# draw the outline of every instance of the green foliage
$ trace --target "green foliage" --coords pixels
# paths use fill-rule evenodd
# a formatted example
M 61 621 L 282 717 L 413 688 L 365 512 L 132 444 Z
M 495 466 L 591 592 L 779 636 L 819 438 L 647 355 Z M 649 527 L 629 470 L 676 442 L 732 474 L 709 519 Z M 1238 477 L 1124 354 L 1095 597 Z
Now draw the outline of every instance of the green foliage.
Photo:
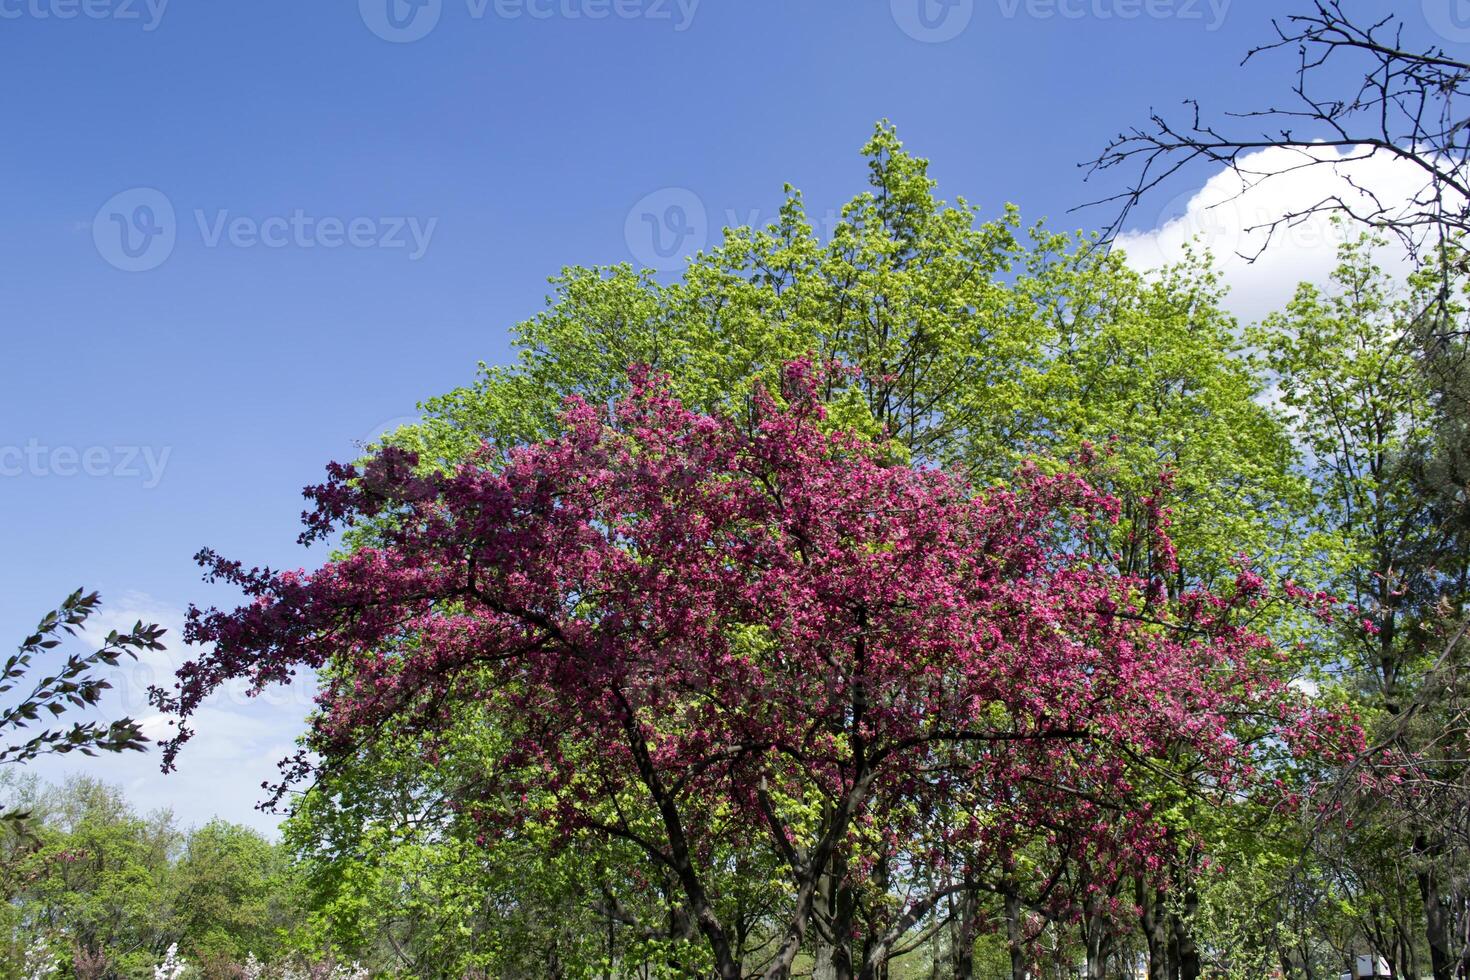
M 167 811 L 140 817 L 133 811 L 118 788 L 91 779 L 75 778 L 59 787 L 14 786 L 8 796 L 31 809 L 25 840 L 13 837 L 6 849 L 9 922 L 12 949 L 1 952 L 14 964 L 17 950 L 41 941 L 68 964 L 74 957 L 104 963 L 106 976 L 149 978 L 172 943 L 196 962 L 225 956 L 240 962 L 249 953 L 272 960 L 284 952 L 283 935 L 293 930 L 297 900 L 281 850 L 248 828 L 217 821 L 191 832 L 181 831 Z
M 21 875 L 31 881 L 22 898 L 43 934 L 59 934 L 64 930 L 66 941 L 86 951 L 105 952 L 117 971 L 123 976 L 141 976 L 151 971 L 155 957 L 168 946 L 168 903 L 159 901 L 167 890 L 169 868 L 182 838 L 167 813 L 141 819 L 133 814 L 118 790 L 90 780 L 75 780 L 58 793 L 42 799 L 46 819 L 39 845 L 21 865 Z
M 293 869 L 284 851 L 247 827 L 215 820 L 189 833 L 170 875 L 177 922 L 175 933 L 181 949 L 196 959 L 228 959 L 240 963 L 251 953 L 268 961 L 282 951 L 282 936 L 295 927 L 301 898 Z
M 424 743 L 416 736 L 380 742 L 349 766 L 325 775 L 297 806 L 284 829 L 311 916 L 296 945 L 307 950 L 330 948 L 341 956 L 359 960 L 386 976 L 459 976 L 478 969 L 489 976 L 528 977 L 547 975 L 548 963 L 563 977 L 601 977 L 611 964 L 669 977 L 696 975 L 707 953 L 688 922 L 678 921 L 675 881 L 644 881 L 622 870 L 638 864 L 628 845 L 583 835 L 567 840 L 547 821 L 508 821 L 499 835 L 487 835 L 481 823 L 453 806 L 455 791 L 498 762 L 517 733 L 489 726 L 477 713 L 465 712 L 433 745 L 434 764 L 426 764 Z M 708 857 L 730 868 L 729 900 L 756 909 L 770 899 L 772 868 L 752 867 L 748 858 L 731 854 Z
M 1290 470 L 1295 453 L 1277 417 L 1262 403 L 1263 383 L 1246 359 L 1208 255 L 1191 255 L 1184 264 L 1147 278 L 1085 239 L 1034 228 L 1022 236 L 1014 208 L 987 222 L 964 198 L 951 205 L 937 198 L 925 161 L 906 153 L 892 128 L 881 124 L 865 148 L 870 187 L 843 207 L 829 240 L 818 239 L 798 192 L 790 189 L 777 221 L 769 227 L 728 229 L 720 245 L 693 258 L 682 277 L 668 284 L 626 266 L 566 269 L 555 279 L 546 310 L 513 328 L 516 364 L 482 368 L 477 382 L 424 403 L 425 421 L 390 435 L 388 441 L 419 451 L 426 465 L 453 465 L 485 441 L 504 448 L 546 436 L 567 395 L 606 404 L 624 391 L 627 366 L 643 362 L 669 374 L 678 397 L 699 410 L 741 411 L 752 389 L 792 358 L 809 355 L 839 362 L 856 374 L 832 381 L 828 396 L 835 423 L 892 442 L 895 458 L 962 467 L 981 482 L 1004 481 L 1026 458 L 1069 458 L 1087 442 L 1111 445 L 1120 494 L 1141 496 L 1168 470 L 1176 478 L 1176 534 L 1188 575 L 1214 579 L 1242 545 L 1263 562 L 1290 553 L 1295 517 L 1305 505 L 1304 486 Z
M 19 739 L 11 743 L 0 742 L 0 764 L 22 764 L 43 755 L 143 750 L 144 745 L 138 725 L 126 718 L 103 724 L 96 721 L 74 722 L 68 728 L 46 729 L 22 739 L 22 731 L 43 720 L 50 722 L 71 711 L 97 706 L 102 695 L 111 685 L 98 671 L 103 666 L 116 667 L 122 656 L 135 658 L 139 652 L 164 649 L 159 641 L 165 630 L 153 624 L 145 625 L 140 621 L 126 634 L 111 630 L 97 650 L 69 655 L 59 665 L 35 680 L 26 678 L 29 673 L 46 662 L 68 637 L 75 636 L 100 606 L 100 595 L 77 590 L 44 616 L 32 634 L 22 641 L 17 653 L 7 658 L 0 668 L 0 695 L 16 690 L 27 692 L 17 701 L 0 709 L 0 737 Z M 15 819 L 15 814 L 0 814 L 0 819 Z
M 1284 312 L 1271 316 L 1251 335 L 1264 353 L 1264 364 L 1276 376 L 1279 396 L 1296 438 L 1305 450 L 1312 491 L 1310 544 L 1328 585 L 1374 621 L 1378 634 L 1358 633 L 1342 647 L 1363 675 L 1376 676 L 1379 702 L 1394 705 L 1410 665 L 1400 661 L 1398 629 L 1410 603 L 1432 591 L 1425 587 L 1426 561 L 1440 532 L 1430 514 L 1429 500 L 1414 483 L 1414 468 L 1431 453 L 1433 410 L 1418 362 L 1411 325 L 1429 299 L 1424 290 L 1399 288 L 1371 259 L 1371 238 L 1344 245 L 1329 293 L 1303 283 Z
M 1025 460 L 1052 467 L 1096 445 L 1106 458 L 1093 474 L 1126 504 L 1116 542 L 1135 539 L 1133 521 L 1149 519 L 1145 501 L 1167 473 L 1180 566 L 1174 588 L 1234 576 L 1238 551 L 1262 568 L 1312 580 L 1301 529 L 1312 500 L 1287 428 L 1269 403 L 1265 383 L 1223 301 L 1223 289 L 1208 255 L 1191 253 L 1180 266 L 1145 276 L 1086 238 L 1022 226 L 1014 208 L 987 222 L 965 199 L 948 204 L 938 198 L 925 161 L 906 152 L 891 127 L 880 125 L 864 149 L 870 186 L 845 205 L 829 237 L 818 238 L 794 189 L 771 226 L 734 228 L 671 282 L 625 266 L 564 268 L 543 311 L 513 328 L 516 363 L 482 369 L 475 383 L 425 402 L 423 423 L 391 433 L 385 441 L 418 451 L 422 466 L 452 466 L 488 442 L 502 450 L 547 436 L 567 395 L 607 404 L 624 392 L 628 365 L 644 363 L 668 374 L 677 395 L 696 409 L 742 412 L 753 389 L 792 357 L 813 356 L 849 367 L 825 392 L 833 422 L 887 443 L 893 460 L 959 467 L 980 483 L 1005 482 Z M 441 800 L 493 759 L 482 744 L 449 746 L 437 766 L 427 766 L 404 732 L 407 750 L 392 759 L 364 759 L 340 772 L 297 811 L 292 832 L 305 846 L 317 879 L 332 883 L 313 900 L 338 943 L 357 956 L 368 936 L 389 933 L 384 917 L 406 922 L 424 914 L 396 898 L 406 877 L 421 874 L 446 891 L 462 887 L 457 873 L 474 852 L 449 826 L 392 802 Z M 437 934 L 550 937 L 539 912 L 547 895 L 582 894 L 566 915 L 588 915 L 594 895 L 617 879 L 615 855 L 590 879 L 584 859 L 569 880 L 562 855 L 516 840 L 485 847 L 476 874 L 483 883 L 518 877 L 516 897 L 538 912 L 517 923 L 450 900 L 435 902 Z M 1177 806 L 1181 840 L 1189 835 L 1192 814 L 1164 783 L 1160 804 Z M 644 929 L 674 913 L 653 902 L 636 919 Z M 754 907 L 781 900 L 757 883 L 749 896 Z M 1299 623 L 1277 623 L 1282 636 L 1296 636 Z M 1152 558 L 1142 552 L 1125 557 L 1137 569 Z M 361 528 L 348 544 L 370 540 L 373 528 Z
M 1375 238 L 1365 236 L 1340 248 L 1340 264 L 1326 289 L 1303 284 L 1286 308 L 1251 332 L 1302 455 L 1312 499 L 1303 542 L 1325 586 L 1351 603 L 1335 625 L 1303 638 L 1314 654 L 1323 696 L 1356 708 L 1369 725 L 1371 742 L 1393 754 L 1404 790 L 1364 789 L 1345 773 L 1337 790 L 1343 812 L 1313 827 L 1291 884 L 1312 908 L 1298 917 L 1297 945 L 1346 949 L 1355 943 L 1377 949 L 1403 975 L 1418 975 L 1425 966 L 1444 977 L 1462 927 L 1450 922 L 1470 892 L 1464 835 L 1452 813 L 1466 811 L 1466 768 L 1456 743 L 1464 729 L 1466 699 L 1458 680 L 1464 653 L 1445 641 L 1463 615 L 1467 562 L 1463 482 L 1449 475 L 1458 471 L 1457 390 L 1464 391 L 1463 329 L 1465 268 L 1458 249 L 1449 245 L 1402 283 L 1374 263 Z M 1374 756 L 1365 765 L 1382 768 L 1386 759 Z

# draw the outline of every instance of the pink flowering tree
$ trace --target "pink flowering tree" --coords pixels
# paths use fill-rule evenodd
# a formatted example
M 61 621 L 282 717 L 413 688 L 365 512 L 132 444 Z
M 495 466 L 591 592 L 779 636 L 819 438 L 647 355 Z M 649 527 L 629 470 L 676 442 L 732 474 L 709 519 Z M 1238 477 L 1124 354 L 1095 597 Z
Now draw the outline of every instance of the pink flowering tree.
M 1166 835 L 1136 785 L 1168 753 L 1187 745 L 1197 779 L 1223 793 L 1252 781 L 1254 745 L 1234 735 L 1244 717 L 1286 737 L 1341 738 L 1274 675 L 1277 654 L 1233 612 L 1262 598 L 1265 585 L 1244 572 L 1232 596 L 1192 593 L 1171 601 L 1155 579 L 1120 574 L 1096 533 L 1116 520 L 1117 504 L 1076 475 L 1021 471 L 1012 487 L 981 492 L 949 473 L 891 464 L 868 443 L 827 425 L 809 365 L 788 366 L 781 397 L 758 395 L 743 421 L 695 414 L 674 400 L 660 379 L 636 371 L 631 395 L 608 411 L 571 399 L 559 437 L 501 454 L 492 447 L 450 473 L 420 472 L 413 456 L 388 448 L 359 469 L 333 464 L 306 517 L 305 541 L 369 519 L 382 529 L 376 541 L 309 573 L 249 569 L 205 551 L 210 576 L 242 587 L 251 601 L 233 612 L 192 610 L 188 639 L 213 648 L 180 670 L 177 689 L 153 697 L 181 720 L 166 765 L 190 736 L 189 717 L 218 685 L 244 676 L 260 687 L 329 665 L 353 666 L 328 672 L 306 754 L 287 764 L 285 785 L 358 750 L 391 718 L 418 736 L 429 761 L 456 711 L 471 705 L 495 720 L 507 747 L 458 803 L 483 824 L 486 847 L 528 822 L 622 841 L 646 857 L 647 875 L 673 881 L 715 976 L 786 978 L 817 920 L 839 976 L 875 976 L 914 926 L 1030 840 L 1087 861 L 1087 889 L 1158 866 Z M 713 865 L 721 854 L 766 852 L 781 869 L 780 904 L 758 963 L 737 942 Z M 1168 539 L 1156 526 L 1149 544 L 1168 567 Z M 819 890 L 836 898 L 815 915 Z

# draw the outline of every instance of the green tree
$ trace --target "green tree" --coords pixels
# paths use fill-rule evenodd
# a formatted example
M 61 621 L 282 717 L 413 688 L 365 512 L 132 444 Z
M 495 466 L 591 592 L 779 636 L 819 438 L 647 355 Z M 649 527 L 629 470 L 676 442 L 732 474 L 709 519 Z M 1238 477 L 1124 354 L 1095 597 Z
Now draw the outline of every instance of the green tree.
M 791 358 L 809 354 L 846 365 L 853 374 L 833 377 L 826 394 L 835 422 L 885 441 L 895 458 L 964 468 L 981 481 L 1006 480 L 1024 459 L 1064 459 L 1090 443 L 1107 447 L 1111 487 L 1129 503 L 1116 542 L 1137 540 L 1135 521 L 1152 519 L 1147 501 L 1164 470 L 1173 478 L 1174 528 L 1181 559 L 1175 589 L 1234 575 L 1238 549 L 1259 564 L 1291 571 L 1309 559 L 1298 548 L 1306 485 L 1292 470 L 1296 449 L 1264 398 L 1263 384 L 1245 357 L 1237 326 L 1221 307 L 1222 289 L 1206 254 L 1156 276 L 1143 276 L 1086 239 L 1034 228 L 1023 235 L 1013 208 L 988 222 L 963 198 L 951 205 L 936 198 L 926 162 L 906 152 L 891 127 L 880 125 L 865 148 L 870 187 L 846 205 L 829 239 L 818 238 L 793 190 L 771 227 L 728 229 L 720 245 L 694 258 L 682 276 L 667 283 L 628 267 L 568 268 L 555 278 L 546 310 L 514 327 L 515 364 L 482 368 L 476 383 L 425 402 L 423 423 L 390 434 L 386 441 L 419 451 L 422 466 L 453 465 L 488 440 L 504 448 L 547 435 L 564 398 L 574 393 L 602 403 L 622 394 L 629 363 L 645 363 L 669 374 L 677 395 L 697 409 L 743 409 L 752 387 Z M 394 779 L 453 795 L 412 758 Z M 332 819 L 330 807 L 300 812 L 301 825 Z M 371 785 L 374 759 L 358 775 L 336 774 Z M 367 830 L 356 844 L 331 853 L 359 853 Z M 1141 549 L 1129 557 L 1135 565 L 1150 560 Z M 372 539 L 367 526 L 348 543 Z
M 40 796 L 32 823 L 42 842 L 20 862 L 20 873 L 26 884 L 15 898 L 34 932 L 64 940 L 80 955 L 105 961 L 108 977 L 147 977 L 173 937 L 173 921 L 169 882 L 171 863 L 184 839 L 167 811 L 143 819 L 135 815 L 118 788 L 78 776 Z
M 1344 245 L 1331 293 L 1303 283 L 1284 312 L 1268 318 L 1253 334 L 1277 380 L 1277 389 L 1295 435 L 1307 451 L 1313 492 L 1312 537 L 1330 585 L 1371 621 L 1372 629 L 1348 634 L 1353 643 L 1344 650 L 1359 677 L 1371 679 L 1372 690 L 1365 692 L 1384 712 L 1401 711 L 1414 666 L 1402 632 L 1413 605 L 1429 593 L 1424 578 L 1432 573 L 1424 558 L 1433 553 L 1441 531 L 1431 519 L 1430 502 L 1412 483 L 1413 467 L 1431 453 L 1432 409 L 1407 328 L 1418 308 L 1415 295 L 1396 295 L 1393 281 L 1371 261 L 1370 239 Z
M 1319 637 L 1324 680 L 1358 702 L 1369 717 L 1377 741 L 1425 779 L 1401 799 L 1377 792 L 1352 795 L 1351 823 L 1331 828 L 1320 837 L 1328 868 L 1368 942 L 1410 972 L 1426 961 L 1438 980 L 1447 980 L 1463 955 L 1450 923 L 1465 894 L 1464 852 L 1453 819 L 1447 823 L 1422 789 L 1452 786 L 1464 779 L 1463 753 L 1448 746 L 1456 731 L 1439 691 L 1461 698 L 1450 674 L 1435 671 L 1445 633 L 1438 628 L 1463 601 L 1467 556 L 1459 546 L 1463 506 L 1444 474 L 1454 467 L 1453 428 L 1446 391 L 1459 375 L 1434 372 L 1459 357 L 1455 347 L 1424 342 L 1462 314 L 1446 297 L 1463 292 L 1463 271 L 1449 254 L 1398 284 L 1371 259 L 1375 241 L 1367 236 L 1344 246 L 1329 290 L 1302 285 L 1284 312 L 1269 318 L 1252 334 L 1272 372 L 1295 438 L 1303 445 L 1312 491 L 1309 546 L 1316 555 L 1327 587 L 1351 601 L 1339 628 Z
M 273 960 L 286 950 L 286 939 L 298 924 L 299 895 L 286 852 L 250 828 L 216 819 L 189 833 L 170 874 L 175 923 L 173 932 L 183 952 L 198 960 L 231 960 L 242 963 L 251 953 L 263 960 Z
M 9 926 L 7 944 L 0 944 L 0 962 L 18 963 L 21 955 L 39 944 L 67 963 L 62 975 L 148 979 L 173 944 L 196 966 L 229 971 L 251 954 L 264 961 L 279 961 L 288 951 L 302 918 L 300 875 L 283 849 L 249 828 L 216 820 L 186 834 L 167 810 L 140 817 L 118 787 L 87 777 L 74 777 L 59 786 L 44 787 L 29 780 L 12 787 L 6 796 L 29 809 L 28 839 L 10 854 L 2 928 Z

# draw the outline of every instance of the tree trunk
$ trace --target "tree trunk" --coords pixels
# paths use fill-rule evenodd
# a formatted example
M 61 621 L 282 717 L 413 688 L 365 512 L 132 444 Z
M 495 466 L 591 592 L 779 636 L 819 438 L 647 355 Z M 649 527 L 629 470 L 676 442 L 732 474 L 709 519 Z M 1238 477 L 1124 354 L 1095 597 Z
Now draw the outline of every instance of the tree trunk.
M 973 888 L 968 888 L 960 894 L 960 906 L 954 940 L 953 959 L 953 977 L 957 980 L 974 980 L 974 949 L 978 925 L 977 916 L 978 897 L 977 890 Z
M 814 963 L 812 975 L 813 980 L 836 980 L 832 959 L 833 946 L 817 938 L 814 959 Z
M 1176 937 L 1174 943 L 1177 959 L 1177 975 L 1180 980 L 1200 980 L 1202 966 L 1200 956 L 1191 929 L 1188 916 L 1174 916 L 1173 923 Z M 1186 899 L 1186 907 L 1191 913 L 1194 906 L 1194 899 Z
M 1084 943 L 1086 954 L 1085 975 L 1088 980 L 1106 980 L 1106 962 L 1110 949 L 1110 933 L 1106 919 L 1094 910 L 1087 913 L 1082 922 Z
M 1020 918 L 1020 898 L 1012 891 L 1008 891 L 1005 897 L 1005 909 L 1007 940 L 1011 969 L 1011 980 L 1027 980 L 1027 974 L 1022 928 Z
M 1090 919 L 1086 927 L 1086 980 L 1107 980 L 1105 973 L 1105 954 L 1102 930 Z
M 1160 889 L 1153 889 L 1152 894 L 1141 877 L 1136 884 L 1136 901 L 1142 910 L 1141 927 L 1147 947 L 1148 980 L 1169 980 L 1167 921 L 1164 892 Z
M 832 864 L 834 880 L 839 883 L 834 893 L 833 944 L 831 961 L 835 980 L 851 980 L 855 976 L 852 952 L 852 938 L 856 909 L 855 897 L 845 884 L 840 884 L 846 879 L 847 867 L 843 859 L 834 857 Z
M 1423 835 L 1415 835 L 1413 846 L 1420 863 L 1416 876 L 1425 917 L 1425 932 L 1430 955 L 1432 974 L 1435 980 L 1452 980 L 1454 966 L 1448 946 L 1449 931 L 1433 859 L 1438 856 Z
M 1171 951 L 1178 980 L 1199 980 L 1202 970 L 1201 960 L 1193 932 L 1194 916 L 1198 906 L 1198 897 L 1194 882 L 1186 866 L 1179 866 L 1175 875 L 1175 881 L 1179 891 L 1181 908 L 1180 913 L 1170 916 L 1172 924 Z
M 812 936 L 814 959 L 812 980 L 837 980 L 834 964 L 835 946 L 824 937 L 824 929 L 813 929 Z M 817 887 L 813 902 L 813 919 L 822 922 L 827 929 L 831 928 L 836 918 L 835 897 L 832 890 L 832 877 L 824 874 Z

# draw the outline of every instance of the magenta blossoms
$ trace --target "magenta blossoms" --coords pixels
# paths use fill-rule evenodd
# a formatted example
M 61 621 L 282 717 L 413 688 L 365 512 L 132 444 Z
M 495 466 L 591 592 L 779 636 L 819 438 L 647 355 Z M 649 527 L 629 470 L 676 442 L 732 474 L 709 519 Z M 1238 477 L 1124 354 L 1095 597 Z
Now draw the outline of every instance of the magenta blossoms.
M 1221 790 L 1248 778 L 1251 752 L 1231 733 L 1243 718 L 1307 733 L 1317 722 L 1262 665 L 1274 659 L 1264 638 L 1231 624 L 1233 604 L 1252 601 L 1261 584 L 1246 574 L 1230 600 L 1197 593 L 1169 605 L 1153 583 L 1116 574 L 1092 530 L 1116 519 L 1117 506 L 1077 476 L 1021 472 L 1013 489 L 979 492 L 948 474 L 885 464 L 867 443 L 826 429 L 806 364 L 787 369 L 784 407 L 762 396 L 745 424 L 689 412 L 646 375 L 610 417 L 577 400 L 567 406 L 563 436 L 497 456 L 492 449 L 451 473 L 417 473 L 413 457 L 388 449 L 359 471 L 334 465 L 307 518 L 307 539 L 371 516 L 378 541 L 311 573 L 275 574 L 202 555 L 212 574 L 242 586 L 254 601 L 231 613 L 193 611 L 189 638 L 214 650 L 180 670 L 177 694 L 155 693 L 160 706 L 187 718 L 220 683 L 245 676 L 260 686 L 332 664 L 310 741 L 327 765 L 373 737 L 389 719 L 419 734 L 430 758 L 456 707 L 472 703 L 498 722 L 510 748 L 466 793 L 466 807 L 485 800 L 487 839 L 525 819 L 631 841 L 673 880 L 721 978 L 742 976 L 708 857 L 724 846 L 765 851 L 785 869 L 787 902 L 763 977 L 786 977 L 812 921 L 815 889 L 834 876 L 851 888 L 927 865 L 929 886 L 884 909 L 854 972 L 875 972 L 894 943 L 945 896 L 968 886 L 987 857 L 1041 838 L 1092 864 L 1091 877 L 1149 868 L 1163 837 L 1136 785 L 1148 762 L 1184 748 L 1199 779 Z M 1168 564 L 1167 539 L 1154 527 L 1149 542 Z M 942 868 L 939 853 L 966 853 L 967 861 Z M 826 921 L 825 930 L 847 936 L 854 923 Z M 188 729 L 167 750 L 170 764 Z

